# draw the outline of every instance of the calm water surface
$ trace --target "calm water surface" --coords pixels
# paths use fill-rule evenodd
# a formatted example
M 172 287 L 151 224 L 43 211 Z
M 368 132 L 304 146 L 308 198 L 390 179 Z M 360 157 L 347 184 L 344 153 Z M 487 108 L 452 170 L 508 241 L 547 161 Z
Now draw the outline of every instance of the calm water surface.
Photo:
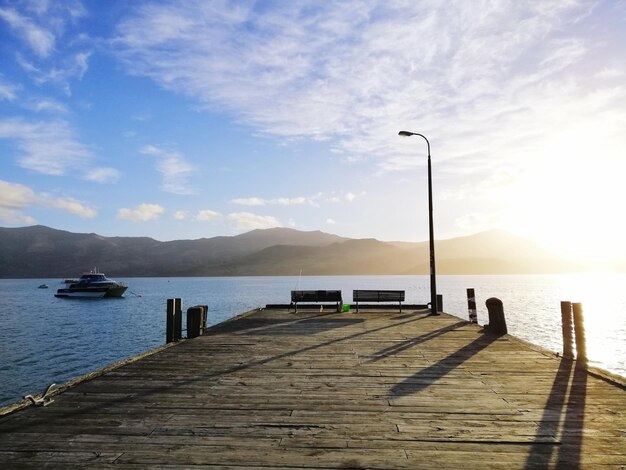
M 352 289 L 405 289 L 407 303 L 426 303 L 430 296 L 428 276 L 345 276 L 295 277 L 188 278 L 119 278 L 130 286 L 123 299 L 82 300 L 78 299 L 58 299 L 53 296 L 60 284 L 58 279 L 0 280 L 0 406 L 17 401 L 25 394 L 39 392 L 52 382 L 59 384 L 91 371 L 163 344 L 165 336 L 165 307 L 167 298 L 182 297 L 183 309 L 196 304 L 209 304 L 209 324 L 215 324 L 240 313 L 271 303 L 289 303 L 291 289 L 342 289 L 345 302 L 351 301 Z M 497 297 L 503 301 L 510 334 L 555 351 L 561 351 L 560 300 L 583 302 L 587 332 L 588 353 L 593 364 L 626 377 L 626 275 L 614 274 L 549 276 L 438 276 L 438 290 L 444 297 L 444 311 L 467 320 L 466 287 L 476 288 L 479 324 L 487 323 L 486 298 Z M 49 284 L 50 289 L 37 289 L 41 283 Z

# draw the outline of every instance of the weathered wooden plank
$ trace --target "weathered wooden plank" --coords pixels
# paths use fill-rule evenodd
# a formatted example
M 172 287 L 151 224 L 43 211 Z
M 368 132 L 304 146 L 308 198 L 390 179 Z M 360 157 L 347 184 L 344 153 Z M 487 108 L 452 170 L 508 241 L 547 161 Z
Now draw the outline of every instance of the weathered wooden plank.
M 399 469 L 424 468 L 429 467 L 408 461 L 405 451 L 398 449 L 382 449 L 375 454 L 368 450 L 352 449 L 331 449 L 314 447 L 306 449 L 293 449 L 285 448 L 268 451 L 252 450 L 236 448 L 213 451 L 209 453 L 199 452 L 190 452 L 184 449 L 179 451 L 159 453 L 155 452 L 128 452 L 119 457 L 117 462 L 123 465 L 135 463 L 147 465 L 168 463 L 182 465 L 238 463 L 244 465 L 279 465 L 306 468 L 310 466 L 318 467 L 345 468 L 395 468 Z
M 92 464 L 97 463 L 111 463 L 117 460 L 122 454 L 119 452 L 101 452 L 97 451 L 87 452 L 82 451 L 78 452 L 62 452 L 39 450 L 30 450 L 28 451 L 0 451 L 0 461 L 12 467 L 14 464 L 23 462 L 34 463 L 38 463 L 40 468 L 45 463 L 81 464 L 86 463 Z
M 553 356 L 507 337 L 485 337 L 478 327 L 449 316 L 427 317 L 422 312 L 397 315 L 370 311 L 360 315 L 310 312 L 296 314 L 266 309 L 214 327 L 204 336 L 177 344 L 66 390 L 48 407 L 28 409 L 0 418 L 0 467 L 76 468 L 85 466 L 139 468 L 293 468 L 476 468 L 617 467 L 626 461 L 626 401 L 623 388 L 586 374 Z

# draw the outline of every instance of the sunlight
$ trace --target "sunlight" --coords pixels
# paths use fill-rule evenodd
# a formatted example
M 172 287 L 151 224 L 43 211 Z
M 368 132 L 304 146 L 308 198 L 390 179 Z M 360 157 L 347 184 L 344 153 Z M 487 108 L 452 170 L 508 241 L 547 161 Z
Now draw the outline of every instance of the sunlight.
M 626 309 L 626 303 L 622 297 L 614 294 L 622 292 L 623 286 L 626 281 L 626 275 L 611 273 L 590 273 L 569 276 L 562 279 L 563 283 L 558 289 L 561 300 L 567 300 L 582 303 L 584 315 L 588 355 L 591 361 L 606 364 L 614 364 L 620 355 L 626 354 L 626 345 L 623 351 L 617 351 L 606 348 L 606 344 L 610 341 L 620 344 L 618 339 L 626 334 L 626 317 L 623 313 Z
M 583 132 L 580 126 L 554 134 L 537 153 L 527 157 L 528 163 L 521 177 L 508 191 L 510 211 L 505 216 L 505 225 L 511 230 L 531 237 L 541 241 L 561 255 L 585 262 L 592 261 L 600 268 L 606 263 L 616 258 L 626 258 L 626 248 L 623 243 L 624 225 L 620 211 L 616 210 L 616 204 L 626 199 L 626 186 L 623 181 L 623 176 L 626 172 L 626 161 L 620 154 L 620 146 L 611 129 L 605 129 L 601 123 L 591 125 Z

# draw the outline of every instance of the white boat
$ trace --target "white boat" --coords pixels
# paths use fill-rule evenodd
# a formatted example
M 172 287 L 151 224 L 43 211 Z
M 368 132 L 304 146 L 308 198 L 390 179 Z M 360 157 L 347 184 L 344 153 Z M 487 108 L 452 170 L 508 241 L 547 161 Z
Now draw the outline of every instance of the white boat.
M 103 274 L 94 269 L 90 272 L 82 274 L 79 279 L 70 281 L 65 280 L 66 287 L 58 289 L 54 297 L 96 298 L 115 297 L 121 297 L 128 288 L 126 284 L 108 278 Z

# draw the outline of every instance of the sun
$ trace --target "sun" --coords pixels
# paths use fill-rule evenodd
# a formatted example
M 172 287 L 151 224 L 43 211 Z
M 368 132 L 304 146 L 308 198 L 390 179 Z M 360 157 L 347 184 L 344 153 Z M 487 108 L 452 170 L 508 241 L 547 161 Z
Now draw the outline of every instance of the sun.
M 626 260 L 626 218 L 623 214 L 622 205 L 626 198 L 626 155 L 622 150 L 626 145 L 609 138 L 602 129 L 589 130 L 581 136 L 571 132 L 561 133 L 554 137 L 534 155 L 529 156 L 528 162 L 520 176 L 507 193 L 505 225 L 510 230 L 529 236 L 542 242 L 563 256 L 582 261 L 603 264 L 619 259 Z

